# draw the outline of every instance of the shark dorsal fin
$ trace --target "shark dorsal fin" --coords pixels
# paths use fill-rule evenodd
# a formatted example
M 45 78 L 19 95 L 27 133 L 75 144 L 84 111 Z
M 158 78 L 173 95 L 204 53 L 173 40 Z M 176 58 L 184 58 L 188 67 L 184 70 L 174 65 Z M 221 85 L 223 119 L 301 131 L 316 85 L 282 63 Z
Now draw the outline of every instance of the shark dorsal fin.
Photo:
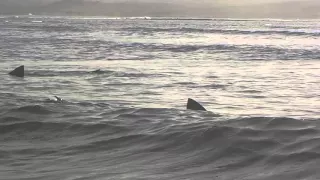
M 187 107 L 187 109 L 194 110 L 199 110 L 206 111 L 206 109 L 200 104 L 194 100 L 190 98 L 188 98 Z
M 21 66 L 20 66 L 16 68 L 8 74 L 11 74 L 9 75 L 20 77 L 24 77 L 24 65 L 23 65 Z

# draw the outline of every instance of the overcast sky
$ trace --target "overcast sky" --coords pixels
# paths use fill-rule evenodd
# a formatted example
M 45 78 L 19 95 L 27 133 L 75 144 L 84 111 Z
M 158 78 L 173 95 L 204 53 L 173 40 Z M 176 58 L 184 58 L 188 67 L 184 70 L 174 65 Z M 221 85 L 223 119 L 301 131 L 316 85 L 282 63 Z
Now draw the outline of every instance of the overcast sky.
M 110 2 L 118 2 L 122 1 L 127 2 L 172 2 L 191 3 L 195 3 L 193 2 L 208 4 L 208 3 L 215 4 L 218 2 L 218 3 L 223 4 L 235 4 L 239 5 L 248 4 L 263 4 L 272 2 L 276 2 L 295 1 L 299 1 L 303 3 L 303 2 L 310 1 L 320 1 L 318 0 L 196 0 L 198 1 L 192 0 L 84 0 L 87 1 L 91 1 Z M 7 2 L 24 3 L 22 4 L 33 2 L 47 2 L 62 1 L 60 0 L 0 0 L 0 2 Z M 82 0 L 78 0 L 80 1 Z
M 308 2 L 320 2 L 320 0 L 84 0 L 86 1 L 90 1 L 111 2 L 155 2 L 159 3 L 160 2 L 164 2 L 188 4 L 195 4 L 193 3 L 200 4 L 222 4 L 227 6 L 230 5 L 239 5 L 244 6 L 242 5 L 259 4 L 265 4 L 281 2 L 299 2 L 303 3 Z M 17 4 L 39 3 L 48 3 L 60 1 L 63 1 L 63 0 L 0 0 L 0 2 L 13 2 Z M 64 1 L 68 1 L 69 0 L 65 0 Z
M 130 16 L 191 16 L 234 17 L 290 17 L 297 18 L 301 17 L 312 18 L 320 18 L 320 0 L 0 0 L 0 14 L 22 14 L 27 13 L 30 11 L 35 14 L 51 14 L 84 15 L 97 15 Z M 81 1 L 87 1 L 87 3 L 81 3 Z M 125 4 L 119 5 L 120 1 Z M 91 3 L 93 2 L 101 2 L 99 3 Z

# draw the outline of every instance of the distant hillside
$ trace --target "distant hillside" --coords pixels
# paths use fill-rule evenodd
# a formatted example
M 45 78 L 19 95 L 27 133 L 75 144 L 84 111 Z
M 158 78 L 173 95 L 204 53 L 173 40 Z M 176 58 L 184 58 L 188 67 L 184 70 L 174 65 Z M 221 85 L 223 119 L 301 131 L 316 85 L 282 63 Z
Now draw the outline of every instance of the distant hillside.
M 163 3 L 137 3 L 123 2 L 107 3 L 83 1 L 79 0 L 61 0 L 63 1 L 56 2 L 46 6 L 42 7 L 41 10 L 35 11 L 42 14 L 55 14 L 78 15 L 97 15 L 120 16 L 145 16 L 147 15 L 160 16 L 165 14 L 170 15 L 176 10 L 178 12 L 179 10 L 174 5 Z
M 269 3 L 261 4 L 241 5 L 236 6 L 216 4 L 212 3 L 205 4 L 198 2 L 183 4 L 179 2 L 187 2 L 185 1 L 136 1 L 110 1 L 78 0 L 24 0 L 23 3 L 18 3 L 23 0 L 0 0 L 0 14 L 26 14 L 31 13 L 41 15 L 76 15 L 93 16 L 97 15 L 114 16 L 166 16 L 164 17 L 177 16 L 214 17 L 249 18 L 320 18 L 320 1 L 306 1 L 303 3 L 295 1 L 287 2 Z M 204 3 L 209 1 L 200 1 Z
M 260 5 L 258 4 L 249 6 L 241 7 L 226 7 L 226 12 L 228 12 L 230 16 L 244 17 L 269 18 L 320 18 L 320 0 L 318 1 L 308 0 L 310 1 L 301 2 L 295 1 L 279 2 L 271 3 Z
M 205 7 L 198 6 L 198 7 L 187 5 L 175 3 L 165 2 L 148 2 L 142 1 L 130 2 L 132 1 L 108 2 L 104 3 L 99 1 L 79 0 L 62 0 L 54 2 L 47 4 L 35 4 L 29 3 L 29 5 L 22 5 L 10 3 L 5 5 L 0 5 L 0 14 L 26 14 L 30 13 L 44 15 L 86 15 L 90 16 L 92 15 L 121 16 L 125 17 L 132 16 L 196 16 L 210 16 L 211 13 L 207 12 L 219 12 L 219 9 L 214 7 Z

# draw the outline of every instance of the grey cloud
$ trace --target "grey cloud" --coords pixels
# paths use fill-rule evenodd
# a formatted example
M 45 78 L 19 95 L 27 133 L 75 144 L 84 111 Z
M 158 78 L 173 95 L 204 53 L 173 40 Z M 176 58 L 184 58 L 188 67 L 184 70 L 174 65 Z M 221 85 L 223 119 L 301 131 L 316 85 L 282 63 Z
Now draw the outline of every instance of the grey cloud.
M 0 14 L 25 14 L 29 13 L 38 14 L 44 14 L 48 15 L 52 14 L 57 15 L 95 15 L 118 16 L 186 16 L 209 17 L 223 17 L 246 18 L 319 18 L 320 16 L 319 10 L 320 6 L 320 1 L 316 0 L 270 0 L 266 1 L 262 0 L 204 0 L 200 1 L 186 0 L 105 0 L 0 0 Z

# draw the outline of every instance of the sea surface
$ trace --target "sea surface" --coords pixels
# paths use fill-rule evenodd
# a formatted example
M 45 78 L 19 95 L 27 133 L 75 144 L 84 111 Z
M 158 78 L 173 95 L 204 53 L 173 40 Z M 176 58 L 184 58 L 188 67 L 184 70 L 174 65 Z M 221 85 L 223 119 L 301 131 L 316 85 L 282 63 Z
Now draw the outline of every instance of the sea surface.
M 170 180 L 320 180 L 320 20 L 239 19 L 120 18 L 90 17 L 0 16 L 0 180 L 7 180 Z M 204 106 L 208 111 L 198 111 L 186 110 L 187 98 L 193 98 Z M 25 78 L 9 76 L 8 72 L 21 65 L 25 65 Z

